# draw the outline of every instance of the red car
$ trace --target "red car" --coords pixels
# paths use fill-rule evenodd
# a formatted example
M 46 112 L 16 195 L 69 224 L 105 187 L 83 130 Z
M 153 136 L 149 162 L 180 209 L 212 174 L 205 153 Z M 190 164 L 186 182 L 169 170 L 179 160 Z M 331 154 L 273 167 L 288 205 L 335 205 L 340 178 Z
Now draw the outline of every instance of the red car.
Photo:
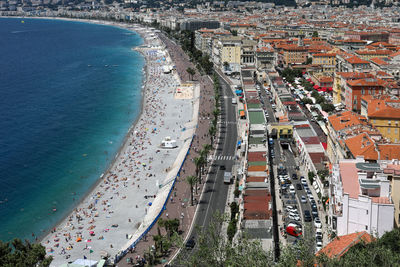
M 301 235 L 302 235 L 302 233 L 301 229 L 299 229 L 293 226 L 289 226 L 287 227 L 286 228 L 286 233 L 289 235 L 297 237 Z

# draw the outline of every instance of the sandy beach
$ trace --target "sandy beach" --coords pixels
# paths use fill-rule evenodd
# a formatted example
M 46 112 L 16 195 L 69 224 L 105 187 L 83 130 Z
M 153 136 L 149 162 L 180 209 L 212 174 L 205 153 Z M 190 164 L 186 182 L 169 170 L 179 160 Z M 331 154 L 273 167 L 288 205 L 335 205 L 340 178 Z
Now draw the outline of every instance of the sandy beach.
M 148 42 L 138 49 L 146 57 L 146 79 L 143 90 L 143 104 L 142 113 L 134 126 L 130 129 L 118 154 L 110 168 L 100 179 L 99 183 L 83 201 L 54 229 L 41 242 L 46 248 L 47 253 L 55 258 L 50 266 L 57 266 L 86 257 L 93 260 L 99 260 L 102 255 L 109 254 L 111 258 L 124 248 L 138 236 L 140 231 L 147 222 L 142 221 L 147 217 L 147 221 L 156 211 L 163 199 L 157 200 L 164 196 L 179 162 L 185 154 L 193 132 L 193 116 L 196 111 L 195 101 L 189 97 L 176 97 L 176 90 L 181 81 L 174 71 L 166 74 L 162 71 L 165 64 L 173 65 L 166 50 L 162 48 L 162 44 L 158 38 L 148 30 L 135 28 Z M 165 149 L 160 147 L 161 141 L 167 136 L 176 141 L 178 147 L 174 149 Z M 111 23 L 103 23 L 95 21 L 88 22 L 106 24 L 123 28 L 127 28 L 125 24 Z M 196 97 L 196 93 L 188 93 L 184 95 Z M 151 45 L 145 47 L 151 40 Z

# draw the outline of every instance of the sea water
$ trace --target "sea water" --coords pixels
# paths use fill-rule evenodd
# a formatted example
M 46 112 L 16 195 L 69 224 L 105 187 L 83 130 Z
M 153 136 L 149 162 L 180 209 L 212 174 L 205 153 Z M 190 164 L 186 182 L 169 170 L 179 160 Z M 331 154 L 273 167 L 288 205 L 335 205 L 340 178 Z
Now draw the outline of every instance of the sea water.
M 145 59 L 131 48 L 142 43 L 140 36 L 120 28 L 86 23 L 56 20 L 32 19 L 0 18 L 0 240 L 7 241 L 15 237 L 31 239 L 42 234 L 62 219 L 78 203 L 104 172 L 115 156 L 129 128 L 140 113 L 142 74 Z

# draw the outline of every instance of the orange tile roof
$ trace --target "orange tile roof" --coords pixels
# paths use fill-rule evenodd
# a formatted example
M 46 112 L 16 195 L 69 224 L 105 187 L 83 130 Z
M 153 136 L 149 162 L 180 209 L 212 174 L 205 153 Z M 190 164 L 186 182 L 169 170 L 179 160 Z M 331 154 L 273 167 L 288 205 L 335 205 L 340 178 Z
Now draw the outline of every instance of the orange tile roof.
M 364 133 L 355 136 L 347 139 L 345 143 L 347 147 L 353 156 L 354 157 L 360 156 L 364 156 L 365 161 L 366 160 L 377 160 L 378 158 L 378 154 L 376 150 L 375 149 L 374 140 L 371 139 L 368 134 Z M 357 182 L 358 184 L 358 179 Z
M 381 58 L 377 58 L 379 57 L 375 58 L 373 58 L 369 60 L 378 65 L 389 65 L 389 63 L 383 59 Z
M 374 78 L 375 76 L 371 73 L 353 72 L 337 72 L 336 75 L 338 75 L 347 80 L 348 79 L 353 79 L 370 78 Z
M 354 87 L 355 86 L 373 86 L 384 87 L 384 81 L 380 79 L 366 78 L 366 79 L 348 80 L 347 79 L 347 84 L 350 86 Z
M 392 51 L 388 50 L 357 50 L 355 53 L 359 55 L 388 55 L 392 54 Z
M 336 53 L 316 53 L 312 55 L 315 57 L 336 57 Z
M 318 252 L 317 255 L 321 255 L 324 254 L 330 258 L 339 258 L 345 254 L 349 249 L 350 248 L 361 241 L 368 243 L 372 242 L 373 241 L 373 237 L 366 232 L 365 231 L 363 232 L 359 232 L 337 237 L 333 240 L 327 245 Z
M 350 56 L 352 57 L 346 58 L 344 59 L 349 62 L 351 64 L 369 64 L 369 62 L 365 60 L 358 58 L 360 57 L 354 56 Z
M 342 113 L 329 116 L 328 119 L 330 123 L 335 131 L 339 131 L 348 127 L 361 124 L 365 125 L 367 124 L 367 120 L 365 117 L 351 111 L 346 111 Z

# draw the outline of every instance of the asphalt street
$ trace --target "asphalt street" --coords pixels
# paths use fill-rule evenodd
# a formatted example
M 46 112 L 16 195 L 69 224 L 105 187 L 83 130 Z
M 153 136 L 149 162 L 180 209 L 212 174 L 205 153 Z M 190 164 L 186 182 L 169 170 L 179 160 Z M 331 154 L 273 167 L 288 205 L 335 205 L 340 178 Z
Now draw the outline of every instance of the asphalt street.
M 224 183 L 223 179 L 225 171 L 231 171 L 232 167 L 235 163 L 235 152 L 237 141 L 237 135 L 236 116 L 237 112 L 231 100 L 234 96 L 228 84 L 220 77 L 220 83 L 222 88 L 221 95 L 220 136 L 219 140 L 217 142 L 217 150 L 210 174 L 209 175 L 203 194 L 199 202 L 198 213 L 195 220 L 194 226 L 189 234 L 190 237 L 194 237 L 195 241 L 198 234 L 196 229 L 199 227 L 206 230 L 217 210 L 220 214 L 224 213 L 227 197 L 229 185 Z M 180 257 L 184 259 L 190 257 L 192 250 L 182 250 Z M 219 158 L 227 158 L 227 160 L 222 160 Z

